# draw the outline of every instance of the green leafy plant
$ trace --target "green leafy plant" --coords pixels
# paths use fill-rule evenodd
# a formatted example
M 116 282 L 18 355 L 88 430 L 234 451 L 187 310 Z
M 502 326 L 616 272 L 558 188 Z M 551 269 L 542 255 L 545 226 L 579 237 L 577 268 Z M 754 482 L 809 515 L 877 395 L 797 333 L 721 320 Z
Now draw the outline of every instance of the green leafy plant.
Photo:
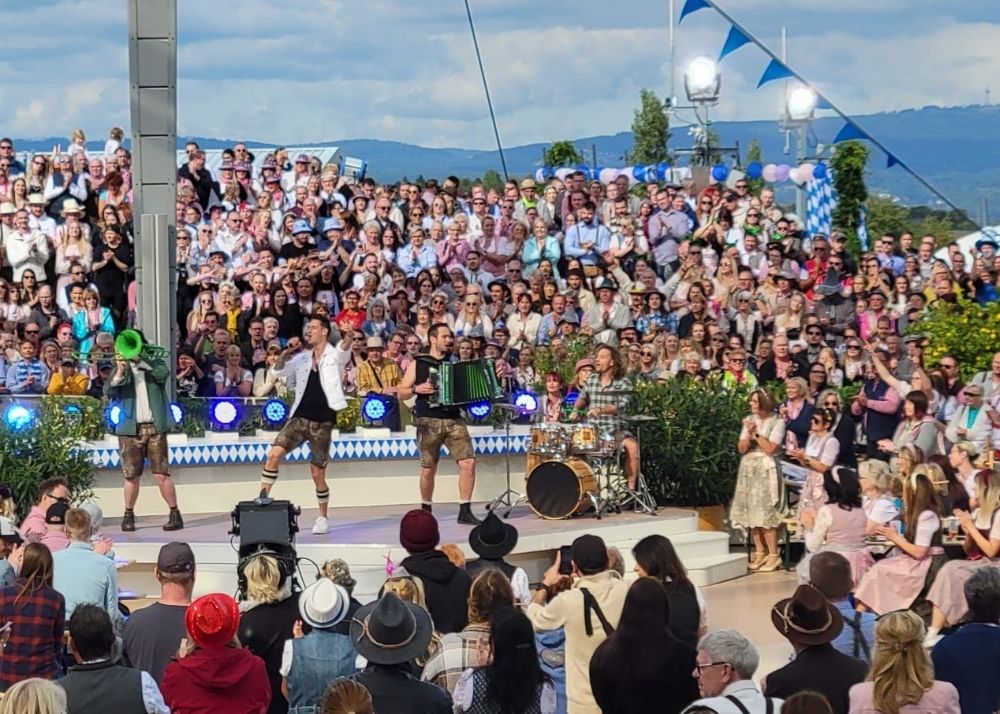
M 831 160 L 831 164 L 834 170 L 834 186 L 838 197 L 838 201 L 832 216 L 834 225 L 841 229 L 847 238 L 847 249 L 856 256 L 860 249 L 857 233 L 860 217 L 860 210 L 868 198 L 868 193 L 865 181 L 865 170 L 870 152 L 867 146 L 859 141 L 847 141 L 837 145 Z
M 93 419 L 95 413 L 100 414 L 100 403 L 97 399 L 80 398 L 71 400 L 44 400 L 31 404 L 30 408 L 38 408 L 35 423 L 15 430 L 5 423 L 0 424 L 0 477 L 13 493 L 19 515 L 25 516 L 35 500 L 38 482 L 49 477 L 62 476 L 68 480 L 72 500 L 77 502 L 85 500 L 92 496 L 94 468 L 85 440 L 94 437 L 96 426 Z M 62 410 L 68 403 L 78 403 L 81 411 L 70 410 L 69 414 Z
M 984 305 L 962 297 L 954 303 L 937 300 L 922 317 L 907 328 L 909 334 L 921 334 L 928 338 L 929 345 L 924 355 L 924 364 L 933 365 L 945 354 L 951 354 L 956 358 L 960 367 L 960 374 L 965 378 L 971 377 L 975 372 L 988 369 L 993 355 L 1000 347 L 1000 302 L 990 302 Z
M 544 165 L 552 167 L 559 167 L 574 166 L 584 163 L 583 156 L 573 143 L 567 140 L 560 140 L 552 143 L 543 153 L 543 161 Z
M 670 137 L 668 117 L 662 101 L 653 91 L 645 88 L 640 90 L 640 107 L 634 111 L 632 127 L 634 145 L 629 160 L 635 164 L 654 164 L 671 160 L 667 145 Z
M 536 348 L 533 363 L 538 375 L 538 381 L 535 385 L 535 389 L 539 394 L 544 393 L 544 376 L 551 371 L 555 371 L 561 375 L 565 384 L 572 382 L 574 377 L 573 369 L 577 361 L 587 356 L 591 349 L 592 344 L 589 337 L 582 335 L 573 335 L 562 341 L 561 348 L 555 349 L 550 346 L 540 346 Z
M 739 457 L 736 447 L 742 419 L 747 414 L 748 392 L 744 389 L 727 390 L 716 381 L 705 383 L 674 379 L 664 383 L 637 383 L 632 411 L 657 417 L 657 421 L 643 424 L 640 432 L 642 449 L 642 469 L 651 490 L 659 503 L 682 506 L 710 506 L 728 503 L 734 490 Z

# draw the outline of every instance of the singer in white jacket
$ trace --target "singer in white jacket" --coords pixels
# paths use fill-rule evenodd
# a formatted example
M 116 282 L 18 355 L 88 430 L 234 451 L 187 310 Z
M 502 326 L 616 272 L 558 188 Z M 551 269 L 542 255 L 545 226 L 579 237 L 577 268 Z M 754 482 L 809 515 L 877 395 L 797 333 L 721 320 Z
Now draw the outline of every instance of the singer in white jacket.
M 296 353 L 295 348 L 285 349 L 274 366 L 274 372 L 278 377 L 285 376 L 295 385 L 295 397 L 289 418 L 277 436 L 268 454 L 261 478 L 261 499 L 267 499 L 278 477 L 278 470 L 281 460 L 290 452 L 305 442 L 309 443 L 311 454 L 310 467 L 320 513 L 312 530 L 315 535 L 329 533 L 328 508 L 330 492 L 326 480 L 326 474 L 332 429 L 336 421 L 336 412 L 347 407 L 342 385 L 343 370 L 351 355 L 350 342 L 343 341 L 336 347 L 328 343 L 331 327 L 326 317 L 311 317 L 306 326 L 305 340 L 310 350 Z

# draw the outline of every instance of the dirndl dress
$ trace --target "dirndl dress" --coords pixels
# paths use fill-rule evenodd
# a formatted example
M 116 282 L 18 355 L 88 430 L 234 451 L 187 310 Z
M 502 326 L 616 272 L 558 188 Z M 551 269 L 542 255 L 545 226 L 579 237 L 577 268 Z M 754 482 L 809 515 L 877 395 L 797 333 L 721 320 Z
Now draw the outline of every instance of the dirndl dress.
M 737 475 L 737 481 L 730 509 L 730 523 L 734 528 L 776 528 L 781 525 L 784 496 L 783 483 L 776 458 L 768 455 L 755 446 L 741 458 Z M 758 433 L 768 441 L 780 444 L 783 439 L 784 423 L 779 417 L 771 416 L 761 422 L 758 418 Z
M 875 563 L 862 578 L 855 591 L 855 599 L 863 603 L 872 611 L 880 615 L 897 610 L 907 609 L 911 607 L 923 591 L 932 568 L 944 558 L 944 552 L 941 546 L 940 521 L 938 515 L 926 510 L 921 516 L 921 521 L 927 513 L 932 515 L 936 524 L 936 529 L 928 542 L 920 543 L 919 527 L 917 543 L 928 546 L 928 552 L 921 558 L 914 558 L 897 548 L 887 557 Z
M 927 596 L 927 600 L 940 609 L 945 616 L 949 624 L 957 624 L 963 620 L 969 610 L 964 591 L 965 583 L 979 570 L 986 567 L 997 567 L 1000 563 L 1000 559 L 990 559 L 983 554 L 971 539 L 967 538 L 966 547 L 968 559 L 962 560 L 951 560 L 944 564 L 936 576 Z M 988 539 L 1000 540 L 1000 510 L 994 514 L 991 527 L 987 529 L 979 529 L 981 534 Z

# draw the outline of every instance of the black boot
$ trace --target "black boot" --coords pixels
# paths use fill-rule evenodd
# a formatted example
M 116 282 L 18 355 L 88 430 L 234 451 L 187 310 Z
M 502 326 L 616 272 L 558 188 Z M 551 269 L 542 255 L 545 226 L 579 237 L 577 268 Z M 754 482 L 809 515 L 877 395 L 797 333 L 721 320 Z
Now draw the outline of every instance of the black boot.
M 126 509 L 122 518 L 121 529 L 124 532 L 134 532 L 136 529 L 134 511 L 131 509 Z
M 180 512 L 177 508 L 171 508 L 169 515 L 168 522 L 162 527 L 164 531 L 174 531 L 183 529 L 184 525 Z
M 482 521 L 473 514 L 471 508 L 471 504 L 467 503 L 462 503 L 460 506 L 457 522 L 463 525 L 470 525 L 474 526 L 480 524 Z
M 421 505 L 421 509 L 429 513 L 433 513 L 433 508 L 432 504 L 428 503 L 423 503 L 422 501 Z

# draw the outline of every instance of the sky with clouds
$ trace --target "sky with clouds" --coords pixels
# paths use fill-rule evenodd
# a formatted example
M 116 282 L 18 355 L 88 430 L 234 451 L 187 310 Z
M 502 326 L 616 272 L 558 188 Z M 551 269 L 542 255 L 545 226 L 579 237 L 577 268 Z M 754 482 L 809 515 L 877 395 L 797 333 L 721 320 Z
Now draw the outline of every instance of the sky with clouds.
M 370 138 L 440 146 L 490 148 L 494 143 L 462 0 L 368 0 L 178 0 L 178 128 L 180 134 L 289 143 Z M 671 85 L 667 0 L 583 1 L 470 0 L 502 137 L 507 146 L 628 130 L 641 87 L 666 95 Z M 994 80 L 993 96 L 1000 99 L 1000 3 L 995 0 L 768 0 L 720 0 L 720 5 L 777 52 L 783 23 L 789 32 L 789 64 L 851 114 L 934 105 L 983 103 L 986 89 Z M 63 136 L 81 126 L 92 139 L 103 138 L 110 125 L 129 126 L 127 11 L 124 0 L 34 0 L 24 3 L 3 2 L 5 40 L 0 59 L 0 132 L 16 137 Z M 782 99 L 781 83 L 754 88 L 767 59 L 749 45 L 723 61 L 723 95 L 713 119 L 757 119 L 777 117 Z M 676 30 L 676 90 L 683 95 L 682 67 L 696 54 L 718 55 L 729 25 L 709 8 L 689 16 Z

